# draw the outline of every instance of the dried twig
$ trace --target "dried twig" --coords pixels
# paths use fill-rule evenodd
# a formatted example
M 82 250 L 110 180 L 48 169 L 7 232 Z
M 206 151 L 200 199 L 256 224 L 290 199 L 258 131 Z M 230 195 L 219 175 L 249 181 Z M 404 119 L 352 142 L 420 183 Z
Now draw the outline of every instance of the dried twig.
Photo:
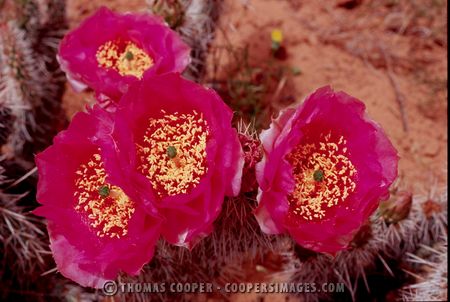
M 380 46 L 380 49 L 386 64 L 386 69 L 387 75 L 396 95 L 396 101 L 399 107 L 400 113 L 401 115 L 402 125 L 405 132 L 408 132 L 408 125 L 406 116 L 405 105 L 405 97 L 403 93 L 401 92 L 396 80 L 393 74 L 391 60 L 389 56 L 387 54 L 384 48 Z

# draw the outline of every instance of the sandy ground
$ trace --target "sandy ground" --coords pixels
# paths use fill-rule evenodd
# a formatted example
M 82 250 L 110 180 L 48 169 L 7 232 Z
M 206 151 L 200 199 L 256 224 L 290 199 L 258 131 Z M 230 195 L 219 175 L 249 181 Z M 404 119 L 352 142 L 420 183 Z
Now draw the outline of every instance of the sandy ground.
M 270 33 L 273 29 L 281 29 L 284 34 L 284 43 L 288 54 L 286 63 L 301 69 L 301 75 L 294 78 L 295 98 L 298 102 L 319 87 L 330 85 L 337 90 L 342 90 L 364 101 L 370 116 L 381 124 L 398 150 L 400 157 L 399 172 L 402 187 L 412 190 L 416 193 L 426 193 L 433 183 L 443 187 L 447 182 L 447 66 L 446 15 L 442 11 L 446 6 L 446 1 L 368 1 L 226 0 L 220 20 L 220 29 L 213 47 L 223 45 L 226 37 L 235 47 L 249 45 L 253 64 L 269 59 L 271 46 Z M 118 11 L 137 11 L 145 9 L 145 2 L 141 0 L 121 1 L 106 1 L 68 0 L 68 15 L 71 29 L 102 4 Z M 69 87 L 64 100 L 68 117 L 82 108 L 84 103 L 92 97 L 88 94 L 76 95 Z M 351 10 L 338 4 L 349 2 L 362 3 Z M 285 301 L 283 296 L 265 297 L 271 301 Z M 236 296 L 235 301 L 248 301 L 248 296 L 242 297 Z M 398 100 L 403 102 L 403 115 Z
M 446 184 L 447 146 L 447 92 L 446 88 L 447 76 L 447 68 L 446 47 L 437 44 L 423 45 L 418 44 L 419 37 L 396 34 L 385 29 L 389 15 L 384 8 L 368 4 L 351 10 L 336 7 L 335 1 L 228 1 L 221 21 L 222 28 L 233 45 L 250 44 L 250 54 L 255 54 L 255 60 L 265 60 L 270 54 L 270 31 L 278 27 L 284 34 L 289 63 L 301 70 L 302 74 L 294 79 L 297 100 L 301 100 L 307 95 L 319 87 L 330 85 L 337 90 L 342 90 L 364 101 L 370 116 L 382 125 L 398 150 L 401 157 L 399 171 L 405 186 L 415 189 L 419 183 L 426 186 L 435 180 Z M 407 131 L 403 129 L 402 120 L 395 90 L 386 68 L 383 64 L 384 55 L 392 60 L 390 75 L 396 83 L 399 94 L 404 95 L 404 106 Z M 216 43 L 220 43 L 224 33 L 220 31 Z M 372 58 L 378 51 L 379 57 Z M 382 46 L 385 50 L 379 51 Z

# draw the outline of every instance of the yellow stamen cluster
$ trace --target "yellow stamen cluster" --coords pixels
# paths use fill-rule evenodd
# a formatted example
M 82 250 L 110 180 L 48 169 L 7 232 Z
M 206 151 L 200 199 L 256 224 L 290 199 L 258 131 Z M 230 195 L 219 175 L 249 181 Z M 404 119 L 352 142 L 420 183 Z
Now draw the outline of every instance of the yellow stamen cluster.
M 134 76 L 140 79 L 143 77 L 144 72 L 150 68 L 154 63 L 152 58 L 147 53 L 132 42 L 127 42 L 121 47 L 120 43 L 112 41 L 109 41 L 99 47 L 96 54 L 97 61 L 100 67 L 107 68 L 111 68 L 117 71 L 120 75 L 125 76 L 129 75 Z
M 195 111 L 191 113 L 179 113 L 167 114 L 162 110 L 163 117 L 159 118 L 150 118 L 149 125 L 145 132 L 142 143 L 138 147 L 140 162 L 137 169 L 150 180 L 154 189 L 161 197 L 187 193 L 199 183 L 202 176 L 206 174 L 207 170 L 206 159 L 206 144 L 209 133 L 207 122 L 203 119 L 203 115 Z
M 355 190 L 356 186 L 354 179 L 356 173 L 356 169 L 348 157 L 346 144 L 347 142 L 343 136 L 333 138 L 330 132 L 329 134 L 320 136 L 319 142 L 302 144 L 299 145 L 286 157 L 293 167 L 293 172 L 296 184 L 295 188 L 288 198 L 293 213 L 307 220 L 322 220 L 326 215 L 326 210 L 345 201 L 349 194 Z
M 95 230 L 98 237 L 102 237 L 106 236 L 112 238 L 125 236 L 128 232 L 128 224 L 131 217 L 135 210 L 134 204 L 123 191 L 120 187 L 114 186 L 106 182 L 106 174 L 100 154 L 94 154 L 87 164 L 81 164 L 80 167 L 76 172 L 77 177 L 75 183 L 76 189 L 74 196 L 76 201 L 75 210 L 86 215 L 89 225 Z

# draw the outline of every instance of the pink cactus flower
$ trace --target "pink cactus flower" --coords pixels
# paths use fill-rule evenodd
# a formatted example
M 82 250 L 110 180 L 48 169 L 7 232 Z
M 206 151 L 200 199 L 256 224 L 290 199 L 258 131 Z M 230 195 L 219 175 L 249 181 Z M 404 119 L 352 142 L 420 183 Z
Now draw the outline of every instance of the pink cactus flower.
M 95 14 L 88 18 L 77 28 L 66 35 L 60 45 L 58 57 L 61 67 L 75 90 L 80 91 L 88 87 L 115 100 L 119 99 L 122 94 L 126 92 L 130 84 L 148 76 L 172 72 L 182 72 L 190 61 L 190 49 L 180 38 L 177 34 L 168 27 L 161 18 L 147 14 L 115 13 L 102 6 Z
M 174 244 L 191 248 L 197 241 L 212 231 L 214 221 L 220 212 L 225 195 L 234 196 L 239 194 L 244 161 L 243 154 L 238 138 L 236 130 L 231 127 L 232 112 L 214 91 L 184 79 L 178 74 L 169 74 L 156 77 L 148 78 L 132 86 L 122 98 L 116 112 L 116 132 L 119 148 L 123 157 L 120 161 L 131 167 L 130 179 L 138 185 L 149 210 L 158 213 L 164 218 L 162 234 L 165 239 Z M 129 129 L 130 133 L 126 133 L 123 129 Z
M 257 164 L 257 180 L 259 184 L 258 207 L 255 214 L 262 230 L 268 234 L 289 233 L 298 244 L 311 250 L 333 254 L 346 248 L 357 230 L 377 208 L 380 201 L 388 198 L 390 186 L 397 176 L 398 155 L 395 149 L 380 126 L 369 118 L 365 112 L 365 105 L 360 101 L 342 92 L 334 92 L 328 87 L 324 87 L 307 97 L 303 104 L 296 108 L 283 110 L 277 119 L 273 121 L 269 129 L 262 132 L 260 137 L 263 145 L 264 153 L 263 160 Z
M 123 175 L 110 134 L 113 127 L 112 118 L 108 113 L 97 107 L 86 113 L 78 113 L 73 119 L 68 129 L 58 134 L 54 140 L 54 144 L 36 156 L 39 177 L 37 199 L 42 205 L 33 212 L 47 219 L 50 238 L 50 245 L 57 268 L 62 275 L 82 285 L 97 288 L 102 287 L 105 281 L 115 278 L 120 271 L 135 275 L 152 258 L 155 245 L 160 233 L 160 219 L 148 215 L 142 207 L 139 197 Z

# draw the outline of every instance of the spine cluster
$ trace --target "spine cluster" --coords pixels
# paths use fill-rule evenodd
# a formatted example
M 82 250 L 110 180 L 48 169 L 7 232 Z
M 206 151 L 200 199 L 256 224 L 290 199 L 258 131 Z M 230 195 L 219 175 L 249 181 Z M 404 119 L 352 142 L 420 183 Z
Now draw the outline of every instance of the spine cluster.
M 191 61 L 183 75 L 187 78 L 197 82 L 201 82 L 205 74 L 208 51 L 215 35 L 216 25 L 221 7 L 221 1 L 217 0 L 208 1 L 198 0 L 177 0 L 173 1 L 147 0 L 150 11 L 164 17 L 169 26 L 180 34 L 182 38 L 191 48 Z
M 0 126 L 2 130 L 1 141 L 4 148 L 10 155 L 19 155 L 31 161 L 33 153 L 44 148 L 50 143 L 50 139 L 55 133 L 55 125 L 62 122 L 54 118 L 60 116 L 61 101 L 64 85 L 64 78 L 56 60 L 57 47 L 66 29 L 65 14 L 65 2 L 60 0 L 32 1 L 5 1 L 4 6 L 8 8 L 0 18 L 0 111 L 3 118 Z

